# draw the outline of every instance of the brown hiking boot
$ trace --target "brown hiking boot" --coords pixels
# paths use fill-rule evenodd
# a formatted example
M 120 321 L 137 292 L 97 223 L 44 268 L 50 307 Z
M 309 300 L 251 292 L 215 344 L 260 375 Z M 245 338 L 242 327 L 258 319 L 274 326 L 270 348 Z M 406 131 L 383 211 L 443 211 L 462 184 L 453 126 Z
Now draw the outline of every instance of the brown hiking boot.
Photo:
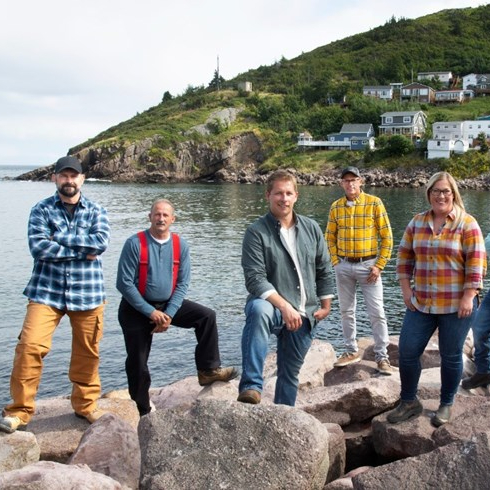
M 396 424 L 419 416 L 423 412 L 423 407 L 420 401 L 417 399 L 412 401 L 400 401 L 399 405 L 387 415 L 387 421 L 392 424 Z
M 439 427 L 446 423 L 450 421 L 451 415 L 451 406 L 449 405 L 443 405 L 441 404 L 431 419 L 431 424 L 436 427 Z
M 211 384 L 216 381 L 220 381 L 227 382 L 237 377 L 239 373 L 234 367 L 219 367 L 219 368 L 208 370 L 198 370 L 198 381 L 201 386 L 206 386 Z
M 89 423 L 93 423 L 109 412 L 100 408 L 96 408 L 96 409 L 88 414 L 84 415 L 74 412 L 77 417 L 86 419 Z
M 471 376 L 463 379 L 461 384 L 464 389 L 468 390 L 489 385 L 490 383 L 490 373 L 479 373 L 477 372 Z
M 252 389 L 248 389 L 241 392 L 236 400 L 243 403 L 255 404 L 259 404 L 261 400 L 261 393 L 257 391 Z
M 15 416 L 5 416 L 0 419 L 0 431 L 8 433 L 12 433 L 17 430 L 24 431 L 26 430 L 26 424 L 19 417 Z

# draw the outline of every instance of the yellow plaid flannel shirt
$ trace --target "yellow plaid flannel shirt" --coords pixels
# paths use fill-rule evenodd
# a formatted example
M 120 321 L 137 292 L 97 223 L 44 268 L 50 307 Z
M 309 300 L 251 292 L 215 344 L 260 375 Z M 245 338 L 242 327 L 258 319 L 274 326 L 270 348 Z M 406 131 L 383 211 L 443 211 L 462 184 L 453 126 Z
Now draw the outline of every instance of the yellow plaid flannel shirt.
M 355 201 L 353 206 L 348 206 L 346 196 L 340 198 L 331 205 L 325 236 L 333 267 L 340 262 L 340 257 L 358 258 L 377 255 L 376 266 L 382 271 L 390 258 L 393 246 L 393 237 L 390 222 L 384 205 L 380 198 L 362 192 Z

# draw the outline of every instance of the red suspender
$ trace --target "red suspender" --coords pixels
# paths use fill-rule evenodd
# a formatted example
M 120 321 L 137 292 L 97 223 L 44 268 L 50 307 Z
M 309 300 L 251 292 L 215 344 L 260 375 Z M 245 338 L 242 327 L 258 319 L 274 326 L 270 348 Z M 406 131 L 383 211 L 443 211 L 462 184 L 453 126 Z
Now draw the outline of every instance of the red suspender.
M 144 231 L 141 231 L 137 233 L 140 243 L 140 254 L 139 273 L 139 277 L 138 290 L 143 297 L 146 289 L 148 269 L 148 247 L 146 235 Z
M 173 252 L 173 274 L 172 295 L 176 287 L 178 276 L 180 260 L 180 240 L 178 234 L 172 232 Z
M 146 289 L 149 259 L 148 250 L 148 245 L 146 235 L 144 231 L 141 231 L 137 233 L 140 243 L 140 252 L 139 273 L 138 290 L 143 297 Z M 180 240 L 178 234 L 172 232 L 173 256 L 172 283 L 172 294 L 176 287 L 179 269 L 180 259 Z

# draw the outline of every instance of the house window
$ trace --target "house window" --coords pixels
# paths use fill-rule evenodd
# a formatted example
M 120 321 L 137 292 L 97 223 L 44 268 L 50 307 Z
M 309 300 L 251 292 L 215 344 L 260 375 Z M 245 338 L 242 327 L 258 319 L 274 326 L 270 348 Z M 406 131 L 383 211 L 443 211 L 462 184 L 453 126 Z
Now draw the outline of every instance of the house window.
M 393 122 L 393 118 L 391 116 L 387 116 L 385 119 L 385 123 L 388 124 L 394 123 Z
M 410 123 L 411 121 L 411 117 L 409 116 L 404 116 L 403 119 L 403 123 Z

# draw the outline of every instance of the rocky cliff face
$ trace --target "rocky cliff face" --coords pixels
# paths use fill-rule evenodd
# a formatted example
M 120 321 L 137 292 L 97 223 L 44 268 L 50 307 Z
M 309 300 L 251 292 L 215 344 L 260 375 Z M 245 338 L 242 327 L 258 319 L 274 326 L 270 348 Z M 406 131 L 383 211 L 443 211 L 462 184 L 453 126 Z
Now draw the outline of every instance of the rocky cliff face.
M 118 182 L 156 183 L 179 182 L 189 182 L 207 180 L 238 182 L 249 174 L 255 172 L 258 165 L 264 161 L 262 143 L 253 132 L 247 132 L 233 137 L 222 147 L 218 148 L 209 144 L 190 141 L 178 144 L 174 151 L 162 149 L 159 136 L 145 139 L 129 145 L 115 143 L 107 146 L 86 148 L 75 154 L 81 160 L 87 178 L 105 179 Z M 54 164 L 20 175 L 17 180 L 47 180 L 53 174 Z

